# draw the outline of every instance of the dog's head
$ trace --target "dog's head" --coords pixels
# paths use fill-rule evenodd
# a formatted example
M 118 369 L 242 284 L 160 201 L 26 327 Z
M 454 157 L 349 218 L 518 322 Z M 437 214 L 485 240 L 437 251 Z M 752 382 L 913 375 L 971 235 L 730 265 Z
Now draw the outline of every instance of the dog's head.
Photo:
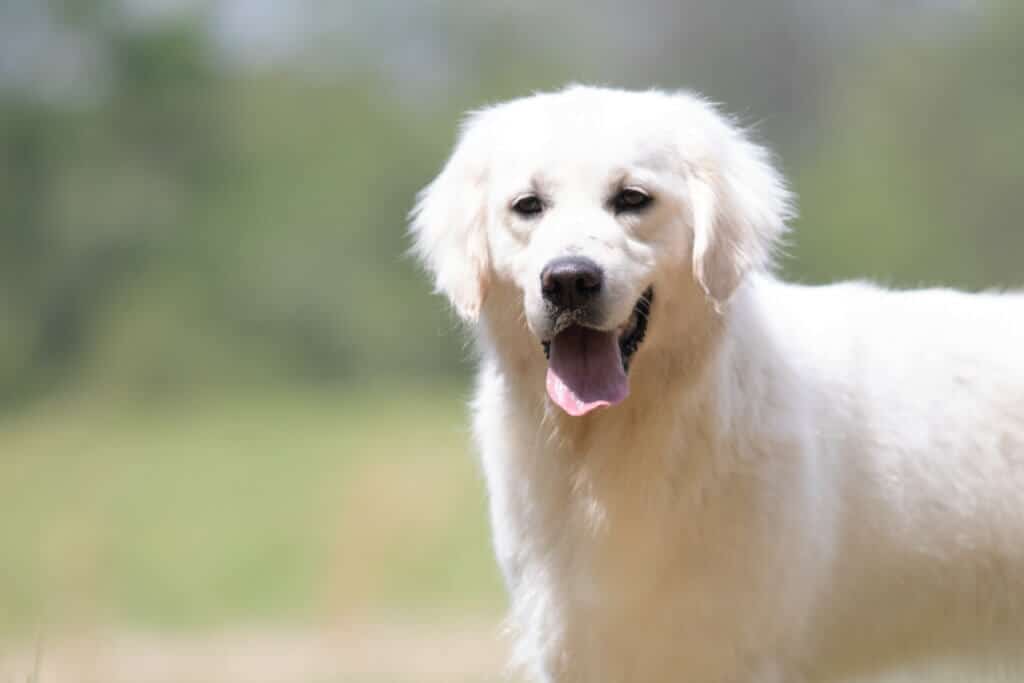
M 713 309 L 720 312 L 747 273 L 767 269 L 790 212 L 788 191 L 764 150 L 706 102 L 692 95 L 573 87 L 560 92 L 524 98 L 469 115 L 454 153 L 441 173 L 421 194 L 411 219 L 414 248 L 460 316 L 470 322 L 489 315 L 488 300 L 507 306 L 510 298 L 491 296 L 499 287 L 522 303 L 523 320 L 536 339 L 536 352 L 549 354 L 547 388 L 551 399 L 573 416 L 626 399 L 630 362 L 659 321 L 651 313 L 652 299 L 671 300 L 675 290 L 690 285 L 702 292 Z

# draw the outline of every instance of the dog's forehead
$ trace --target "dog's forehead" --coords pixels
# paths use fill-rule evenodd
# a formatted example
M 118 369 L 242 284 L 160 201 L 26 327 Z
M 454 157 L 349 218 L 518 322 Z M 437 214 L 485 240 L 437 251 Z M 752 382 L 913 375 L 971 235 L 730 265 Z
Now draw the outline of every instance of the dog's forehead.
M 629 96 L 624 102 L 613 95 L 636 95 L 632 93 L 609 93 L 607 97 L 575 98 L 569 92 L 553 95 L 539 96 L 503 105 L 492 113 L 490 141 L 494 146 L 492 158 L 500 174 L 513 177 L 532 176 L 554 177 L 565 175 L 583 182 L 589 178 L 602 180 L 609 175 L 624 174 L 635 168 L 658 170 L 665 168 L 676 156 L 668 116 L 636 106 L 630 107 Z

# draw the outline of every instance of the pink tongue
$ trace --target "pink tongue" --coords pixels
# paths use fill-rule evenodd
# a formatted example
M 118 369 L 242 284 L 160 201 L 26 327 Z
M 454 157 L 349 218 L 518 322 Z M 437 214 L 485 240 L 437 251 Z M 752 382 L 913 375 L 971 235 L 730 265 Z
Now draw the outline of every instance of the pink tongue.
M 581 416 L 596 408 L 618 404 L 625 399 L 629 392 L 628 379 L 623 368 L 616 332 L 612 331 L 600 331 L 573 325 L 559 334 L 551 341 L 549 366 L 546 379 L 546 387 L 550 398 L 570 415 Z

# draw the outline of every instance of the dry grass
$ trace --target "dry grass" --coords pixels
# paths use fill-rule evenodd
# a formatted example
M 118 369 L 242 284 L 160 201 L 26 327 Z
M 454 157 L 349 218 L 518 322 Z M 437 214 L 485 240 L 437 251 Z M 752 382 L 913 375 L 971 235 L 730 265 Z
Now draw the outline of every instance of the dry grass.
M 505 671 L 506 648 L 495 620 L 451 619 L 434 623 L 391 619 L 383 621 L 362 621 L 307 628 L 234 628 L 220 631 L 172 635 L 149 632 L 103 632 L 46 639 L 42 643 L 29 641 L 0 643 L 0 682 L 20 683 L 518 683 Z M 945 660 L 900 673 L 882 674 L 845 683 L 1020 683 L 1019 670 L 966 668 Z
M 230 629 L 211 633 L 167 635 L 139 632 L 112 632 L 45 639 L 37 663 L 36 646 L 29 642 L 7 643 L 5 656 L 0 650 L 0 681 L 43 683 L 478 683 L 509 680 L 502 676 L 504 654 L 496 623 L 489 621 L 453 621 L 443 624 L 414 623 L 392 621 L 372 623 L 366 622 L 305 629 L 265 628 Z

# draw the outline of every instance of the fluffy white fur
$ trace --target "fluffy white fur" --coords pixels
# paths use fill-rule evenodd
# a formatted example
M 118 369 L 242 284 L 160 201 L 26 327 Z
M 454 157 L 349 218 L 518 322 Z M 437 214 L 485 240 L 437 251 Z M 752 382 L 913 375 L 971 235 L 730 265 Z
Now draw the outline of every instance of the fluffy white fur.
M 767 153 L 714 108 L 693 95 L 574 87 L 505 104 L 470 115 L 454 154 L 440 175 L 422 194 L 411 220 L 415 249 L 461 316 L 474 325 L 481 356 L 473 422 L 488 486 L 496 553 L 507 582 L 519 661 L 535 680 L 550 683 L 783 683 L 837 679 L 936 653 L 1011 653 L 1024 645 L 1024 296 L 935 291 L 890 292 L 862 282 L 812 288 L 783 283 L 771 275 L 771 257 L 789 215 L 789 196 Z M 631 395 L 623 404 L 571 419 L 546 397 L 539 273 L 546 262 L 567 254 L 585 254 L 605 268 L 611 324 L 626 320 L 637 298 L 650 284 L 656 292 L 648 334 L 631 364 Z M 606 206 L 608 193 L 623 185 L 641 186 L 655 198 L 646 212 L 618 216 Z M 510 206 L 523 192 L 541 193 L 549 205 L 541 217 L 525 221 Z

